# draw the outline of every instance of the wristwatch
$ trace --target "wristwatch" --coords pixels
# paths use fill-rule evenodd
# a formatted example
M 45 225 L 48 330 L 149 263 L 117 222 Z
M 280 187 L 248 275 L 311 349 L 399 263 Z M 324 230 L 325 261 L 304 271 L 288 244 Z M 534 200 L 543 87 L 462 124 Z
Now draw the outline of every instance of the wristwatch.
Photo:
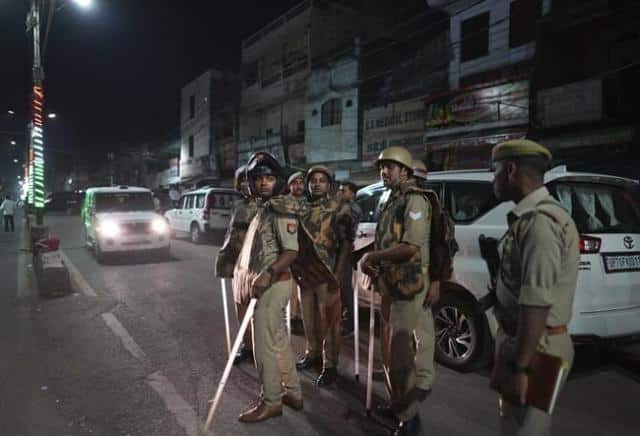
M 519 365 L 514 361 L 510 361 L 508 362 L 509 368 L 514 374 L 529 374 L 532 372 L 531 371 L 530 367 L 526 366 Z

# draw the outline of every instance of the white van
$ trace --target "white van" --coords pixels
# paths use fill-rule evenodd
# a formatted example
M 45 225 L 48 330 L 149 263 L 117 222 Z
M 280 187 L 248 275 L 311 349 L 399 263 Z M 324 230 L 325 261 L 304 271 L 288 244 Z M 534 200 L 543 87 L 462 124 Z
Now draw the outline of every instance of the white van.
M 568 172 L 565 167 L 558 167 L 545 174 L 545 183 L 548 189 L 572 215 L 580 235 L 580 264 L 572 318 L 569 328 L 575 342 L 640 338 L 640 205 L 638 201 L 638 181 L 600 174 Z M 506 214 L 514 207 L 513 203 L 498 203 L 492 189 L 493 174 L 489 170 L 433 172 L 429 174 L 425 185 L 439 194 L 455 223 L 456 238 L 460 248 L 454 259 L 454 275 L 451 281 L 443 284 L 441 301 L 434 310 L 436 329 L 436 356 L 441 363 L 459 370 L 471 369 L 490 349 L 497 325 L 492 310 L 482 313 L 478 306 L 478 299 L 487 294 L 489 279 L 488 269 L 480 254 L 478 239 L 481 234 L 499 239 L 507 230 Z M 380 204 L 386 201 L 388 192 L 380 182 L 359 190 L 356 199 L 364 213 L 356 235 L 355 250 L 365 247 L 373 241 Z M 354 276 L 354 285 L 358 287 L 362 304 L 368 304 L 368 277 L 359 271 Z
M 169 229 L 165 221 L 155 210 L 151 191 L 145 188 L 125 186 L 109 187 L 89 188 L 86 193 L 81 213 L 84 227 L 86 245 L 93 249 L 97 262 L 102 262 L 107 253 L 152 250 L 158 252 L 166 257 L 170 256 L 170 240 Z
M 241 198 L 241 194 L 231 188 L 209 187 L 204 187 L 196 190 L 184 193 L 181 197 L 177 207 L 168 211 L 164 214 L 173 235 L 188 235 L 193 243 L 201 243 L 205 237 L 214 234 L 225 235 L 230 218 L 232 205 L 234 201 Z

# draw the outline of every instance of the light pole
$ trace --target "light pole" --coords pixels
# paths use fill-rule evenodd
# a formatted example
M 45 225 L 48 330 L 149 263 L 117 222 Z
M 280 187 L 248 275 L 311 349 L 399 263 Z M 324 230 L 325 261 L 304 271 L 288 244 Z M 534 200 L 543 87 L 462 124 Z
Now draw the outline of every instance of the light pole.
M 28 203 L 35 208 L 36 218 L 36 224 L 41 225 L 43 220 L 44 199 L 45 193 L 44 126 L 44 90 L 43 86 L 44 72 L 43 53 L 41 54 L 41 8 L 47 0 L 31 0 L 31 6 L 27 16 L 26 23 L 27 33 L 32 36 L 33 44 L 33 65 L 32 69 L 33 83 L 31 102 L 32 117 L 30 127 L 31 132 L 30 141 L 28 166 L 29 170 L 29 184 Z M 44 51 L 46 46 L 53 16 L 56 11 L 56 0 L 48 0 L 49 9 L 45 37 Z M 86 8 L 91 5 L 91 0 L 73 0 L 81 7 Z M 55 114 L 49 114 L 50 119 L 55 118 Z

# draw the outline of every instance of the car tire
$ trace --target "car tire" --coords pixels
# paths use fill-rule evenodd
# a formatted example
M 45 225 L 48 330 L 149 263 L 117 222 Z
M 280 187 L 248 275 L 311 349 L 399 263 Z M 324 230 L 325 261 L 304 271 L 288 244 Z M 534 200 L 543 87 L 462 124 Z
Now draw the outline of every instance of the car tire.
M 200 244 L 202 241 L 202 232 L 201 232 L 198 224 L 194 222 L 194 223 L 191 224 L 190 231 L 190 238 L 192 243 L 196 244 Z
M 474 302 L 462 295 L 454 292 L 443 292 L 440 300 L 433 308 L 435 336 L 435 354 L 436 360 L 445 366 L 458 371 L 465 372 L 474 369 L 480 359 L 485 353 L 485 343 L 484 338 L 485 330 L 484 325 L 486 321 L 483 314 L 474 308 Z

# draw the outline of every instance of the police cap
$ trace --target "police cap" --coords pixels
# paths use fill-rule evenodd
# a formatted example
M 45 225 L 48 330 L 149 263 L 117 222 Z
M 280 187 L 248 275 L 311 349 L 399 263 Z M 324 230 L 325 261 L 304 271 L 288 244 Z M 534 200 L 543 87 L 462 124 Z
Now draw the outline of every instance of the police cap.
M 301 171 L 295 171 L 288 179 L 288 180 L 287 184 L 290 185 L 295 180 L 299 178 L 304 180 L 305 176 L 305 174 Z
M 378 157 L 375 164 L 379 167 L 382 161 L 386 161 L 393 162 L 403 166 L 413 172 L 413 159 L 410 152 L 404 147 L 400 146 L 390 146 L 381 152 Z
M 519 139 L 515 140 L 511 140 L 500 143 L 493 147 L 492 152 L 492 159 L 494 162 L 511 158 L 532 157 L 541 157 L 550 163 L 552 159 L 552 154 L 546 147 L 533 141 L 525 139 Z
M 308 183 L 310 178 L 313 173 L 320 172 L 324 174 L 328 177 L 330 183 L 333 183 L 334 177 L 333 171 L 328 167 L 324 165 L 314 165 L 307 171 L 306 178 L 306 183 Z
M 272 175 L 282 179 L 283 173 L 281 166 L 274 156 L 266 152 L 257 152 L 250 158 L 246 166 L 246 172 L 249 177 L 254 177 L 262 175 Z

